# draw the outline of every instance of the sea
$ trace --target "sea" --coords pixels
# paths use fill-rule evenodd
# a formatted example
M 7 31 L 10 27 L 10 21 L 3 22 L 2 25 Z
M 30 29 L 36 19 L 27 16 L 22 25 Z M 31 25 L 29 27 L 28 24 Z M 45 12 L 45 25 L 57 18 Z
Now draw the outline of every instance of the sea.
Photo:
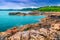
M 46 18 L 45 17 L 44 15 L 36 16 L 20 16 L 14 15 L 16 16 L 12 15 L 12 16 L 8 14 L 11 12 L 17 12 L 28 13 L 32 11 L 0 11 L 0 32 L 1 32 L 5 31 L 14 27 L 18 27 L 29 24 L 33 24 L 38 23 L 42 18 Z

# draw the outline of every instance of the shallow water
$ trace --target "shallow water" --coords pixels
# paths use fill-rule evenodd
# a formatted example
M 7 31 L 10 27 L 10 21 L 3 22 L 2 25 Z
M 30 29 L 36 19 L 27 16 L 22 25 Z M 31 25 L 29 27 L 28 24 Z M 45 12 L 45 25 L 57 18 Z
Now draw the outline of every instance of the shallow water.
M 45 16 L 9 16 L 8 13 L 11 12 L 18 12 L 16 11 L 0 11 L 0 33 L 2 31 L 6 31 L 6 30 L 11 28 L 15 26 L 19 26 L 23 25 L 36 23 L 39 22 L 40 19 L 45 18 Z M 24 12 L 24 11 L 20 11 L 23 12 Z M 25 11 L 25 12 L 26 12 L 27 11 Z

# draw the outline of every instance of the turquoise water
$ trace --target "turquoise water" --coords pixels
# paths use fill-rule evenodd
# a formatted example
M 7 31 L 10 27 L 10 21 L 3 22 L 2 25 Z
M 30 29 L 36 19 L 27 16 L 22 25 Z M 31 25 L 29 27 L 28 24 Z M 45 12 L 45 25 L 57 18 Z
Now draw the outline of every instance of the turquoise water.
M 9 16 L 8 13 L 11 12 L 18 12 L 16 11 L 0 11 L 0 33 L 2 31 L 6 31 L 6 30 L 11 28 L 15 26 L 19 26 L 23 25 L 36 23 L 40 21 L 39 20 L 45 17 L 46 16 Z M 23 12 L 25 11 L 20 11 Z

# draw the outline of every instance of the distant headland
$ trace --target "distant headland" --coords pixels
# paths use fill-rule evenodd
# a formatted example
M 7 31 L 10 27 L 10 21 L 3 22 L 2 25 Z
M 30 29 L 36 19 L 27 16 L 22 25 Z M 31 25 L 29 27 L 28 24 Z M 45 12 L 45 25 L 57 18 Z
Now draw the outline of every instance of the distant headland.
M 44 7 L 32 8 L 28 8 L 16 9 L 0 9 L 0 11 L 32 11 L 36 10 L 44 12 L 50 12 L 54 11 L 55 12 L 60 12 L 60 6 L 44 6 Z
M 60 12 L 60 6 L 44 6 L 46 7 L 34 8 L 33 9 L 33 10 L 31 9 L 29 10 L 33 12 L 27 13 L 29 14 L 18 12 L 12 12 L 8 14 L 11 15 L 43 15 L 45 11 L 46 12 Z M 26 10 L 26 11 L 30 9 L 28 7 L 28 9 L 24 9 L 22 10 Z
M 0 9 L 0 11 L 30 11 L 37 10 L 37 8 L 24 8 L 20 9 Z

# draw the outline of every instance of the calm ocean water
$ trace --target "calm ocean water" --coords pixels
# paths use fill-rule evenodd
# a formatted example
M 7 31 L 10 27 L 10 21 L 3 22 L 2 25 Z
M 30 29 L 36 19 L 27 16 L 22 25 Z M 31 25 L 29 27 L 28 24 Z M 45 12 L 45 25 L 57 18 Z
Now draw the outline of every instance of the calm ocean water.
M 11 28 L 15 26 L 19 26 L 23 25 L 36 23 L 40 21 L 37 21 L 43 18 L 45 18 L 45 16 L 9 16 L 8 13 L 11 12 L 18 12 L 16 11 L 0 11 L 0 33 L 2 31 L 6 31 L 6 30 Z M 20 11 L 23 12 L 28 12 L 26 11 Z

